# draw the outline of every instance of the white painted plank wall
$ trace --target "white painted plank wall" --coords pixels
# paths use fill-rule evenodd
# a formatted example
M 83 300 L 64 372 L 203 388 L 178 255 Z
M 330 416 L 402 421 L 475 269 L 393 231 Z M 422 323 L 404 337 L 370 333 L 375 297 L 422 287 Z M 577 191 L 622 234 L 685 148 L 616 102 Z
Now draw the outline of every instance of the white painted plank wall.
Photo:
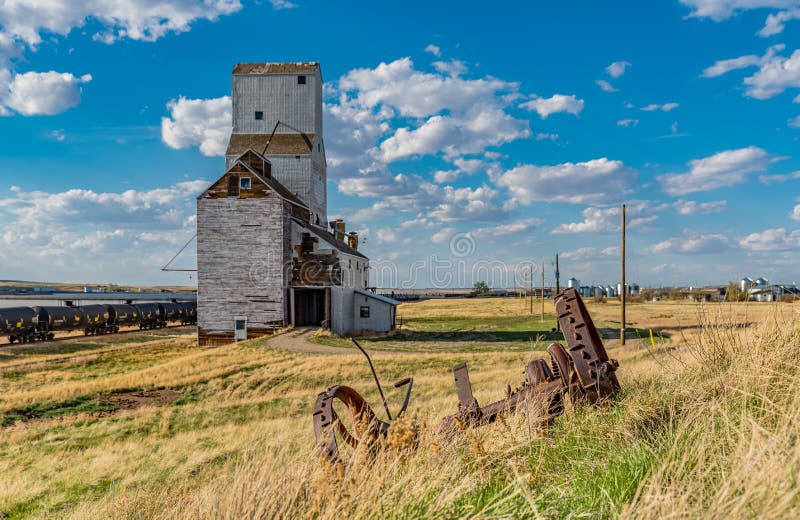
M 285 276 L 283 257 L 286 253 L 283 240 L 288 224 L 283 200 L 273 194 L 267 198 L 241 199 L 234 197 L 198 200 L 197 207 L 198 234 L 197 241 L 198 281 L 198 327 L 207 332 L 233 332 L 233 316 L 248 316 L 248 327 L 259 328 L 271 327 L 271 322 L 284 319 L 284 298 Z

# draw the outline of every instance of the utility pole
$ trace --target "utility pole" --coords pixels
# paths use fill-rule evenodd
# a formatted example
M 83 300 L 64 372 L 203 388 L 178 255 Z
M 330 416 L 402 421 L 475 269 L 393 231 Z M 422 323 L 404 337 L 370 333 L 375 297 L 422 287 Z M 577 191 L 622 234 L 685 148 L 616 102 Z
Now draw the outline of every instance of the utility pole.
M 556 254 L 555 261 L 555 274 L 556 290 L 556 294 L 560 294 L 560 280 L 559 259 L 558 254 Z M 560 324 L 557 319 L 556 324 L 556 330 L 560 332 Z
M 545 286 L 544 288 L 545 280 L 545 265 L 543 261 L 542 266 L 542 275 L 541 298 L 541 320 L 543 323 L 544 319 L 544 306 L 545 308 L 544 300 L 545 302 L 544 296 Z
M 555 259 L 555 277 L 556 289 L 556 293 L 560 293 L 560 277 L 559 262 L 559 258 L 558 254 L 556 254 Z
M 621 322 L 620 337 L 621 345 L 625 346 L 626 308 L 626 296 L 627 294 L 626 279 L 626 205 L 622 203 L 621 214 L 622 218 L 621 255 L 621 310 Z
M 529 290 L 530 310 L 530 314 L 533 315 L 533 300 L 534 296 L 533 285 L 533 279 L 534 265 L 535 264 L 531 263 L 529 271 Z

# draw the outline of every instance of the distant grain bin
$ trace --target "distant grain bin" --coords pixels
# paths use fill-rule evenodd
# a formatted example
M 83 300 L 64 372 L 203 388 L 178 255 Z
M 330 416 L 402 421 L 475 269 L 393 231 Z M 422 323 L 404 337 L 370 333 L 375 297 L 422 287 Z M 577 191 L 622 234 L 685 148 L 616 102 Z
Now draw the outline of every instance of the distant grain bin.
M 761 288 L 765 287 L 769 284 L 768 280 L 762 277 L 759 277 L 759 278 L 755 280 L 755 286 Z
M 605 287 L 605 293 L 606 297 L 611 298 L 618 296 L 614 287 L 610 285 L 609 285 Z
M 593 288 L 593 296 L 598 297 L 602 297 L 603 295 L 603 287 L 601 286 L 597 286 Z
M 573 277 L 574 278 L 570 278 L 567 282 L 567 287 L 570 288 L 576 288 L 576 289 L 580 287 L 579 280 Z
M 742 292 L 746 292 L 751 288 L 753 284 L 753 280 L 749 277 L 745 277 L 741 279 L 739 283 L 739 287 Z

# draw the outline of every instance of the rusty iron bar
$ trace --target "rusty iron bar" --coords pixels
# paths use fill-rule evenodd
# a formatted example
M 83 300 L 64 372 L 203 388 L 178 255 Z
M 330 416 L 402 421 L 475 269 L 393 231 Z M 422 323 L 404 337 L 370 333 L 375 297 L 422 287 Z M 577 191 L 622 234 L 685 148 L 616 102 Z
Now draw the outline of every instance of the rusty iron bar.
M 371 359 L 368 354 L 355 339 L 356 338 L 351 338 L 352 341 L 356 346 L 364 355 L 366 357 L 375 382 L 378 390 L 389 421 L 391 421 L 392 417 L 388 405 L 388 403 L 385 397 L 378 377 Z

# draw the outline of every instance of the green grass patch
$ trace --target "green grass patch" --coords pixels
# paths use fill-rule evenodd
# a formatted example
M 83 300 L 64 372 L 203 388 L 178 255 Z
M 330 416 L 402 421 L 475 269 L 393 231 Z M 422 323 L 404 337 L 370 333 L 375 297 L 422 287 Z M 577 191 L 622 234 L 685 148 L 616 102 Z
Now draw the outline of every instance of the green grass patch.
M 4 414 L 0 420 L 0 425 L 7 426 L 19 422 L 24 422 L 36 419 L 48 418 L 85 413 L 92 413 L 112 411 L 116 409 L 113 405 L 103 402 L 95 398 L 84 396 L 58 402 L 40 403 L 35 404 L 25 407 L 15 408 L 8 411 Z

